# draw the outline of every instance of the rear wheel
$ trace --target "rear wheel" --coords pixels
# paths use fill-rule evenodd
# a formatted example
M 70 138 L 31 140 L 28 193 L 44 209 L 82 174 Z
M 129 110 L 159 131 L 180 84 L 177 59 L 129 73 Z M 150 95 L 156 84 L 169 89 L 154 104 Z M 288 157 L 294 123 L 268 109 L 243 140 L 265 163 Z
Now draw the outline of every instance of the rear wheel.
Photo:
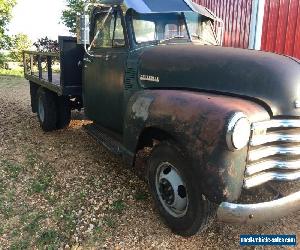
M 173 232 L 183 236 L 191 236 L 204 229 L 208 226 L 211 219 L 212 211 L 211 203 L 202 194 L 196 179 L 190 166 L 187 159 L 180 148 L 169 142 L 163 142 L 154 148 L 149 159 L 148 166 L 148 174 L 149 186 L 160 214 L 163 218 L 167 226 L 171 228 Z
M 52 131 L 56 129 L 57 116 L 56 109 L 56 104 L 55 95 L 48 91 L 43 89 L 44 88 L 39 88 L 37 92 L 37 109 L 38 119 L 43 130 L 46 132 Z

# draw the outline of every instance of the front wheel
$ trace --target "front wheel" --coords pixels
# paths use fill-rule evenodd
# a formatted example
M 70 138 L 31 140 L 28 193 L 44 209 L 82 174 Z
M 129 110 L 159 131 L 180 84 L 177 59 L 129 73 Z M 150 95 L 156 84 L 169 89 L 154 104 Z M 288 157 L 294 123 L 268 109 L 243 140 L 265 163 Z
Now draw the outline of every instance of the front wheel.
M 169 226 L 173 232 L 183 236 L 191 236 L 195 234 L 199 231 L 203 231 L 208 225 L 213 211 L 210 203 L 201 192 L 192 171 L 191 167 L 188 162 L 181 149 L 175 145 L 168 142 L 163 142 L 154 148 L 148 162 L 148 174 L 149 186 L 160 214 L 163 218 L 167 226 Z

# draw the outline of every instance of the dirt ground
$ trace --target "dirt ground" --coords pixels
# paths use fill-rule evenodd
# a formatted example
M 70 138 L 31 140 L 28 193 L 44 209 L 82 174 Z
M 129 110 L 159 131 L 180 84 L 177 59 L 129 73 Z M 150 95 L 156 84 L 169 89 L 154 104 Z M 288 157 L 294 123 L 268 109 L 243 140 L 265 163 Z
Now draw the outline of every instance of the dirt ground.
M 39 249 L 47 247 L 51 249 L 63 248 L 82 249 L 239 249 L 239 234 L 296 234 L 300 239 L 300 211 L 282 219 L 262 225 L 248 226 L 240 226 L 228 225 L 216 222 L 205 232 L 187 239 L 175 235 L 163 224 L 156 211 L 146 185 L 132 170 L 126 168 L 119 158 L 113 155 L 87 135 L 82 126 L 86 121 L 80 120 L 80 114 L 74 113 L 72 122 L 69 128 L 57 132 L 45 133 L 40 129 L 35 114 L 31 114 L 28 83 L 22 79 L 2 76 L 0 80 L 0 236 L 0 249 Z M 298 190 L 300 186 L 296 183 Z

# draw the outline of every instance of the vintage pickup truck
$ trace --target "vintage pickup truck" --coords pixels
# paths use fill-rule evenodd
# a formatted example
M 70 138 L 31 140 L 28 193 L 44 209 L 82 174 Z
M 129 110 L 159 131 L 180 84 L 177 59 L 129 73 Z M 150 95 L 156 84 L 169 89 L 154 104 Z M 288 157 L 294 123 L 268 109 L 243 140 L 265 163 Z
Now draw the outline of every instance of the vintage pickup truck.
M 147 180 L 156 205 L 166 224 L 177 234 L 189 236 L 204 229 L 215 214 L 220 221 L 231 223 L 261 223 L 300 210 L 300 191 L 266 202 L 250 204 L 238 202 L 242 192 L 258 186 L 262 189 L 272 181 L 298 182 L 300 175 L 300 62 L 294 58 L 262 52 L 222 47 L 222 22 L 211 11 L 188 0 L 103 0 L 96 4 L 88 4 L 79 20 L 78 38 L 60 37 L 60 53 L 24 52 L 25 76 L 30 82 L 32 112 L 36 112 L 43 131 L 51 131 L 67 127 L 70 121 L 72 109 L 84 109 L 86 116 L 94 123 L 87 128 L 90 133 L 113 152 L 121 156 L 131 166 L 135 164 L 137 152 L 144 148 L 152 148 L 147 165 Z M 60 72 L 51 68 L 55 60 L 60 61 Z

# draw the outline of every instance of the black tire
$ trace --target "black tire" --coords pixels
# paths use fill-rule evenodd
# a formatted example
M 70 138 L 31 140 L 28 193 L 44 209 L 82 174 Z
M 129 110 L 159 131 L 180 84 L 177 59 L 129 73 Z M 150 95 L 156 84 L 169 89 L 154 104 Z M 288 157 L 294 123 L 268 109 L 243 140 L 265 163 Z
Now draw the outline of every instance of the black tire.
M 150 190 L 160 214 L 164 220 L 166 225 L 175 233 L 187 237 L 192 236 L 198 232 L 205 230 L 210 223 L 213 213 L 212 205 L 202 194 L 198 186 L 192 170 L 188 163 L 189 162 L 180 148 L 169 142 L 162 142 L 154 148 L 149 158 L 148 165 L 148 179 Z M 168 163 L 174 167 L 175 172 L 177 171 L 185 185 L 183 197 L 186 194 L 187 204 L 180 217 L 169 208 L 164 200 L 167 195 L 162 195 L 164 188 L 165 190 L 164 184 L 157 184 L 157 174 L 162 165 Z M 178 185 L 177 192 L 180 197 L 179 191 L 179 187 L 183 187 Z
M 57 98 L 57 121 L 56 128 L 58 129 L 62 129 L 68 127 L 70 123 L 71 119 L 71 107 L 70 107 L 68 99 L 62 96 Z
M 56 100 L 56 96 L 52 93 L 42 88 L 39 88 L 37 92 L 37 109 L 38 119 L 40 123 L 41 128 L 46 132 L 50 132 L 51 131 L 56 130 L 57 116 Z

